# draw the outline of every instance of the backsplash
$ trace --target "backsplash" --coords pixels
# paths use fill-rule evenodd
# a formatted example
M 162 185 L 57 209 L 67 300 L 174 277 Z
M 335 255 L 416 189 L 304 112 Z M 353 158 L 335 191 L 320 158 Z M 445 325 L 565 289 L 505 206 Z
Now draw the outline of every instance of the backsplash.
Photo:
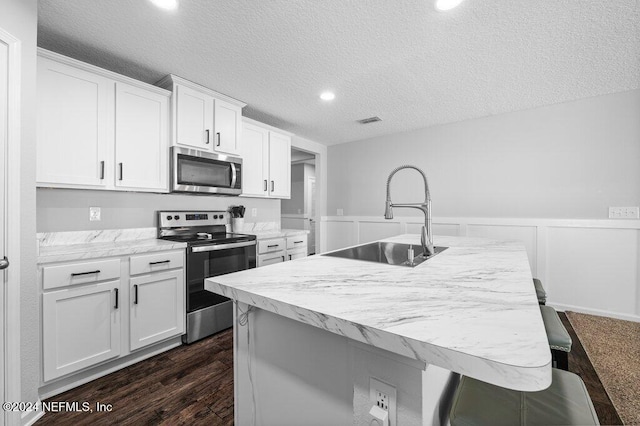
M 252 227 L 280 227 L 281 200 L 277 199 L 267 199 L 243 197 L 211 196 L 183 194 L 165 194 L 67 189 L 37 188 L 37 233 L 80 231 L 91 231 L 146 228 L 157 228 L 157 210 L 227 210 L 230 205 L 242 205 L 246 206 L 245 221 L 245 229 L 255 229 Z M 101 221 L 89 221 L 89 207 L 101 207 Z M 257 215 L 252 217 L 252 209 L 256 209 Z

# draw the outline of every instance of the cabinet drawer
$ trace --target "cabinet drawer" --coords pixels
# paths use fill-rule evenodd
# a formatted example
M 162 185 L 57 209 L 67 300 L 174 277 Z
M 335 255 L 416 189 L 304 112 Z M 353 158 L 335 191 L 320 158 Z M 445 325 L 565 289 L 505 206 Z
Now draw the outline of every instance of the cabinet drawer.
M 284 251 L 273 254 L 259 255 L 258 258 L 257 266 L 260 267 L 278 263 L 281 263 L 285 261 L 286 256 Z
M 287 249 L 297 249 L 302 247 L 306 247 L 307 243 L 307 235 L 299 235 L 297 236 L 293 236 L 287 237 Z
M 184 250 L 179 250 L 175 251 L 162 252 L 145 255 L 130 256 L 130 275 L 134 275 L 184 267 Z
M 110 259 L 106 260 L 101 260 L 85 262 L 72 263 L 54 266 L 49 266 L 43 267 L 43 290 L 62 287 L 73 285 L 98 282 L 110 279 L 115 279 L 120 277 L 120 259 Z
M 287 260 L 295 260 L 301 258 L 307 257 L 307 253 L 306 250 L 296 250 L 294 251 L 288 251 L 287 254 Z
M 267 253 L 283 250 L 286 248 L 286 243 L 284 238 L 276 238 L 278 239 L 260 240 L 258 242 L 258 254 L 262 254 Z

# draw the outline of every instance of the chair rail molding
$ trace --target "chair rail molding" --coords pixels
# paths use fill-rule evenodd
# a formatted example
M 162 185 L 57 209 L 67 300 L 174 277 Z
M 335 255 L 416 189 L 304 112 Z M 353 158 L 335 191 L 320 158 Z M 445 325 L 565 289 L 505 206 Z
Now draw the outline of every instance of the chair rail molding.
M 568 310 L 640 322 L 640 220 L 523 218 L 457 217 L 436 217 L 432 219 L 435 244 L 439 235 L 520 240 L 526 248 L 533 277 L 541 279 L 548 293 L 548 303 L 560 310 Z M 418 234 L 423 223 L 423 217 L 401 216 L 386 221 L 382 216 L 322 216 L 321 231 L 325 236 L 324 252 L 381 239 L 400 234 Z

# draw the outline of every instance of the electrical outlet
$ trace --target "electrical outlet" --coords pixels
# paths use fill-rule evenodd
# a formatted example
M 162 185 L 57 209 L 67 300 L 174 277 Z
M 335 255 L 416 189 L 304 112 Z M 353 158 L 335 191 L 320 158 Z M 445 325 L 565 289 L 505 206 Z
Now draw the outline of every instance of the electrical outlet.
M 609 207 L 609 218 L 614 219 L 640 219 L 640 208 L 636 206 L 637 207 Z
M 344 212 L 343 209 L 339 208 L 338 210 L 337 208 L 337 215 L 339 216 L 343 216 Z
M 388 411 L 389 407 L 389 396 L 384 393 L 378 390 L 376 390 L 376 405 L 384 410 Z
M 386 411 L 388 411 L 389 426 L 396 426 L 396 404 L 397 400 L 396 396 L 397 392 L 395 387 L 370 376 L 370 400 L 373 405 L 377 406 Z
M 252 217 L 257 217 L 257 208 L 252 208 L 251 213 Z
M 101 219 L 101 208 L 99 207 L 89 207 L 89 220 L 92 221 L 100 221 Z

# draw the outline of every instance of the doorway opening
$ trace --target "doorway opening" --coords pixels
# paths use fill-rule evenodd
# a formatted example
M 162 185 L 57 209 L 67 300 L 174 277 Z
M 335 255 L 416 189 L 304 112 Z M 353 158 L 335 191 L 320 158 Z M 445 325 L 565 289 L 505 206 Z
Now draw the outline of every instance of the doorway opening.
M 307 241 L 308 247 L 307 254 L 312 255 L 316 253 L 316 201 L 317 197 L 316 190 L 316 154 L 292 147 L 291 150 L 291 198 L 282 200 L 281 209 L 281 227 L 287 229 L 300 229 L 309 231 Z

